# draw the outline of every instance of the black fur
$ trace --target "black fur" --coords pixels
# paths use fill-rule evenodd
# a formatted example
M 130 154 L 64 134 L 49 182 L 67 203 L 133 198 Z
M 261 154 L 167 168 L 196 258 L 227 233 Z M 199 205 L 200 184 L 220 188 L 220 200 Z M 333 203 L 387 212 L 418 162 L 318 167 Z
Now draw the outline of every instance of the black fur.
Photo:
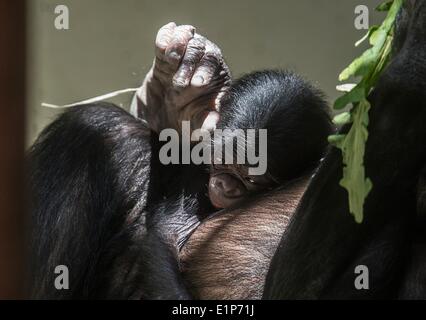
M 143 123 L 118 107 L 104 103 L 77 107 L 65 113 L 45 129 L 31 149 L 29 155 L 32 197 L 31 278 L 31 296 L 35 298 L 51 299 L 116 298 L 148 298 L 183 297 L 182 290 L 172 291 L 181 285 L 174 275 L 178 269 L 175 252 L 169 248 L 168 241 L 157 226 L 173 228 L 179 235 L 197 224 L 198 219 L 195 213 L 199 210 L 198 195 L 188 196 L 187 186 L 191 185 L 180 174 L 188 175 L 185 170 L 175 169 L 172 176 L 164 174 L 154 183 L 149 183 L 161 168 L 151 150 L 157 147 Z M 67 265 L 70 273 L 70 290 L 57 290 L 54 286 L 54 270 L 57 265 Z M 157 223 L 158 217 L 167 217 L 171 212 L 177 219 L 167 219 L 167 223 Z M 171 287 L 159 293 L 154 288 L 162 288 L 162 282 Z M 193 174 L 192 189 L 196 183 L 197 175 Z M 164 205 L 162 197 L 168 197 Z
M 145 207 L 149 181 L 150 153 L 149 137 L 139 122 L 115 107 L 104 104 L 99 106 L 83 106 L 66 113 L 46 128 L 32 148 L 30 154 L 32 198 L 34 202 L 32 208 L 32 248 L 31 269 L 33 276 L 32 296 L 38 298 L 73 298 L 96 297 L 100 287 L 104 287 L 106 278 L 110 276 L 109 271 L 102 267 L 111 263 L 108 258 L 114 250 L 112 240 L 120 231 L 125 222 L 124 212 L 129 212 L 137 206 Z M 69 267 L 71 289 L 58 291 L 53 286 L 55 276 L 54 269 L 58 265 L 65 265 Z M 127 157 L 121 157 L 124 151 Z
M 403 13 L 406 25 L 398 28 L 407 34 L 402 35 L 403 43 L 398 42 L 394 57 L 369 99 L 371 103 L 369 134 L 365 157 L 366 172 L 373 182 L 374 187 L 365 204 L 365 218 L 363 224 L 356 224 L 348 209 L 347 193 L 339 186 L 342 170 L 340 151 L 334 149 L 328 154 L 305 194 L 300 206 L 284 236 L 272 262 L 265 288 L 264 299 L 276 299 L 333 298 L 337 299 L 406 298 L 424 298 L 426 294 L 425 240 L 424 225 L 416 225 L 421 221 L 416 218 L 416 202 L 417 184 L 426 159 L 426 134 L 424 123 L 426 115 L 426 3 L 422 1 L 411 2 L 413 10 Z M 369 268 L 370 290 L 356 290 L 354 285 L 355 275 L 354 270 L 357 265 L 365 265 Z
M 107 104 L 96 104 L 76 108 L 64 114 L 44 131 L 30 152 L 32 196 L 34 200 L 32 214 L 32 296 L 38 298 L 190 298 L 179 272 L 177 253 L 181 245 L 208 209 L 205 205 L 205 188 L 207 173 L 203 167 L 162 166 L 157 159 L 158 142 L 141 122 L 118 108 Z M 312 182 L 273 259 L 266 283 L 264 298 L 417 298 L 426 296 L 426 290 L 422 282 L 425 278 L 425 235 L 421 201 L 417 199 L 419 181 L 426 158 L 424 121 L 426 114 L 426 2 L 411 0 L 412 8 L 400 17 L 401 25 L 394 59 L 370 98 L 372 106 L 369 138 L 366 153 L 367 174 L 373 181 L 374 189 L 367 199 L 364 224 L 356 224 L 348 211 L 346 192 L 339 185 L 342 169 L 340 152 L 334 149 L 329 153 Z M 302 153 L 312 151 L 312 162 L 318 161 L 329 125 L 316 127 L 317 123 L 309 123 L 310 115 L 323 117 L 325 104 L 320 96 L 295 75 L 276 72 L 263 72 L 250 75 L 235 83 L 227 101 L 230 110 L 223 109 L 221 126 L 230 128 L 265 127 L 278 143 L 293 142 L 288 148 L 301 156 L 288 165 L 282 158 L 279 163 L 271 163 L 271 169 L 286 175 L 280 169 L 306 157 L 311 162 L 310 156 Z M 354 290 L 354 267 L 361 263 L 370 268 L 370 291 Z M 70 270 L 70 290 L 58 291 L 53 286 L 55 265 L 67 265 Z M 300 135 L 290 138 L 292 125 L 305 129 L 313 139 L 299 140 Z M 315 145 L 314 129 L 320 131 L 320 145 Z
M 221 118 L 218 124 L 218 129 L 267 129 L 268 147 L 268 172 L 281 183 L 299 177 L 304 173 L 315 168 L 323 155 L 328 144 L 327 138 L 333 131 L 327 105 L 320 91 L 294 73 L 285 71 L 261 71 L 246 75 L 233 83 L 229 92 L 225 97 L 222 103 Z

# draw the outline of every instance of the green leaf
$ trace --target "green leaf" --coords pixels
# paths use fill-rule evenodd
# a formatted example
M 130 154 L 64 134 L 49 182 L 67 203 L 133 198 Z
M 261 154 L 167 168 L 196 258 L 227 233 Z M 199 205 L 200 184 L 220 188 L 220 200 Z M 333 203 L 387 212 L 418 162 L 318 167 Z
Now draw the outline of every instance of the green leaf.
M 335 101 L 334 109 L 339 110 L 350 104 L 354 104 L 350 110 L 335 117 L 333 121 L 338 125 L 352 123 L 348 133 L 329 136 L 328 142 L 342 151 L 343 169 L 343 176 L 339 184 L 348 191 L 349 207 L 350 213 L 354 216 L 357 223 L 362 223 L 364 216 L 364 202 L 372 188 L 372 182 L 365 176 L 364 158 L 366 142 L 368 138 L 368 112 L 371 107 L 367 98 L 390 59 L 394 26 L 397 14 L 403 4 L 403 0 L 393 0 L 379 6 L 378 10 L 390 10 L 380 27 L 372 26 L 365 37 L 356 43 L 357 46 L 368 38 L 372 47 L 367 50 L 359 57 L 354 60 L 339 76 L 340 82 L 352 77 L 361 77 L 358 84 Z M 345 89 L 350 87 L 344 85 Z
M 353 90 L 357 85 L 358 84 L 348 83 L 346 84 L 344 84 L 336 86 L 336 90 L 342 92 L 349 92 Z
M 375 8 L 376 11 L 382 12 L 389 11 L 394 1 L 392 0 L 390 0 L 390 1 L 382 3 Z
M 352 122 L 351 115 L 349 112 L 344 112 L 338 115 L 333 118 L 333 123 L 336 125 L 341 126 L 346 124 Z
M 364 36 L 364 37 L 359 40 L 355 43 L 355 47 L 357 47 L 366 40 L 370 38 L 371 34 L 376 31 L 379 27 L 380 26 L 375 25 L 371 27 L 370 27 L 368 31 Z
M 381 27 L 389 32 L 394 25 L 396 18 L 397 15 L 401 8 L 404 1 L 402 0 L 394 0 L 392 1 L 392 5 L 390 8 L 387 16 L 381 26 Z
M 380 58 L 381 52 L 392 29 L 398 12 L 402 4 L 403 0 L 394 0 L 386 18 L 379 28 L 372 27 L 369 32 L 369 40 L 372 47 L 364 52 L 361 56 L 357 58 L 345 69 L 342 72 L 339 76 L 339 81 L 345 81 L 352 76 L 356 77 L 359 76 L 364 77 L 369 75 Z
M 384 43 L 386 39 L 388 32 L 388 31 L 381 29 L 383 28 L 378 28 L 378 29 L 373 31 L 370 36 L 369 41 L 370 45 L 375 46 L 383 46 Z
M 342 151 L 343 163 L 343 177 L 339 184 L 347 190 L 349 199 L 349 206 L 351 214 L 355 216 L 355 221 L 360 224 L 363 220 L 363 209 L 365 200 L 372 188 L 372 183 L 365 175 L 364 159 L 365 149 L 365 145 L 368 138 L 368 112 L 370 108 L 370 103 L 366 100 L 362 100 L 357 106 L 353 115 L 353 123 L 351 129 L 336 146 Z
M 351 91 L 345 94 L 337 99 L 334 104 L 334 109 L 336 110 L 340 110 L 346 107 L 348 104 L 358 102 L 362 100 L 366 96 L 365 89 L 362 84 L 359 84 Z
M 375 45 L 371 48 L 367 50 L 359 57 L 354 60 L 339 76 L 339 81 L 345 81 L 352 76 L 367 76 L 370 71 L 374 66 L 380 54 L 380 50 L 384 43 L 386 39 L 386 33 L 384 38 L 382 31 L 381 33 L 380 28 L 372 34 L 379 32 L 376 41 Z
M 344 81 L 348 80 L 351 76 L 363 76 L 374 64 L 375 59 L 375 55 L 371 54 L 371 51 L 366 51 L 362 56 L 356 59 L 345 69 L 342 72 L 339 76 L 339 81 Z
M 332 145 L 336 146 L 336 147 L 340 148 L 341 144 L 344 140 L 346 136 L 346 135 L 341 134 L 337 134 L 335 135 L 330 135 L 328 138 L 328 142 Z

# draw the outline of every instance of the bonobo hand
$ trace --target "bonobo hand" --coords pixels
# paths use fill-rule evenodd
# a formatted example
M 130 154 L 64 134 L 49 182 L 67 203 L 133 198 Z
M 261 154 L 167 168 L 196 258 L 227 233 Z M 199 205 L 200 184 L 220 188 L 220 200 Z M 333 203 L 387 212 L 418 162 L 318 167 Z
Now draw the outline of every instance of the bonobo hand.
M 191 130 L 201 128 L 209 131 L 214 129 L 219 118 L 220 99 L 229 86 L 231 78 L 229 70 L 222 56 L 220 49 L 213 43 L 195 32 L 195 27 L 187 25 L 178 26 L 174 23 L 169 23 L 161 28 L 157 34 L 154 63 L 137 94 L 137 104 L 132 107 L 132 113 L 136 116 L 143 118 L 147 121 L 151 129 L 157 133 L 166 128 L 176 129 L 180 134 L 182 121 L 191 121 Z

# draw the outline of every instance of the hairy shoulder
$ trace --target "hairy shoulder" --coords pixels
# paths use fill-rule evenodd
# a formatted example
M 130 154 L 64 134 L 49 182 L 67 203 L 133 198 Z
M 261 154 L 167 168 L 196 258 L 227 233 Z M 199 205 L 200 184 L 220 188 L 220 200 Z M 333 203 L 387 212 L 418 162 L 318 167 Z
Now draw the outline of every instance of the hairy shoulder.
M 180 254 L 182 271 L 193 296 L 199 299 L 261 299 L 265 279 L 271 259 L 288 224 L 291 216 L 294 212 L 310 178 L 306 177 L 294 182 L 281 189 L 257 198 L 238 209 L 223 212 L 213 216 L 200 225 L 185 245 Z

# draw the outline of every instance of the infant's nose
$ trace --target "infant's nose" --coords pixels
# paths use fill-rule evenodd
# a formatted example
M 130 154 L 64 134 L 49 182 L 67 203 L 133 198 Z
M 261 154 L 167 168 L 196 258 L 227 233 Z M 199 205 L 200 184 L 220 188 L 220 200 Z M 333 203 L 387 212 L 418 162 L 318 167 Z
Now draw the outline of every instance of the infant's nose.
M 236 178 L 232 177 L 229 175 L 219 175 L 221 176 L 214 177 L 211 179 L 211 183 L 213 187 L 217 188 L 222 191 L 223 194 L 228 197 L 238 197 L 242 195 L 243 194 L 242 189 L 240 183 Z

